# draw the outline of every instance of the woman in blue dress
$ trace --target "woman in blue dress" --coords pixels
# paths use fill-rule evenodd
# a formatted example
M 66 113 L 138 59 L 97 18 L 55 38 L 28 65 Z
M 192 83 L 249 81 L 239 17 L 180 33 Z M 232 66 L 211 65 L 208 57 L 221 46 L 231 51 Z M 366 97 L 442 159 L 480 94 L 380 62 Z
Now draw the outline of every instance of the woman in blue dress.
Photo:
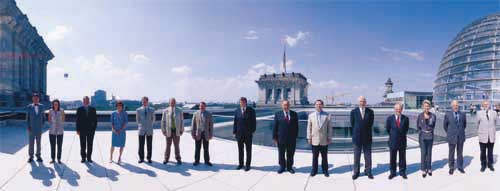
M 128 122 L 128 116 L 126 112 L 123 108 L 124 108 L 123 103 L 122 101 L 117 101 L 116 105 L 117 109 L 117 111 L 113 112 L 111 116 L 112 139 L 112 142 L 110 154 L 110 163 L 114 162 L 113 161 L 113 155 L 115 146 L 120 148 L 119 153 L 118 164 L 121 164 L 121 158 L 123 150 L 125 145 L 126 137 L 126 126 Z

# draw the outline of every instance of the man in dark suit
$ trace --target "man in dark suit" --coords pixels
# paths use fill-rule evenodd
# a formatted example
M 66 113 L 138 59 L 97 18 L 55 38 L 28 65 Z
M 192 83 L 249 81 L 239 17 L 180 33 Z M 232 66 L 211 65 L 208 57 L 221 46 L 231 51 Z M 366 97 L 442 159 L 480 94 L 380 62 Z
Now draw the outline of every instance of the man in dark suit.
M 466 138 L 465 135 L 465 130 L 467 122 L 466 121 L 466 117 L 465 113 L 459 111 L 458 101 L 454 100 L 451 103 L 452 111 L 446 112 L 443 122 L 443 127 L 448 137 L 446 137 L 449 147 L 449 157 L 448 161 L 449 167 L 449 173 L 451 176 L 454 172 L 455 166 L 455 148 L 457 153 L 457 168 L 460 173 L 465 173 L 463 165 L 463 146 Z
M 371 149 L 372 141 L 372 128 L 374 120 L 374 112 L 370 108 L 366 108 L 366 98 L 361 95 L 358 99 L 359 103 L 359 107 L 352 110 L 350 114 L 350 119 L 352 130 L 352 138 L 354 154 L 354 165 L 352 179 L 353 177 L 353 181 L 359 177 L 360 169 L 360 164 L 361 150 L 364 154 L 365 166 L 365 172 L 369 179 L 374 179 L 371 171 L 372 163 Z
M 402 114 L 403 107 L 401 103 L 397 103 L 394 107 L 395 114 L 388 117 L 385 126 L 386 130 L 389 135 L 389 140 L 388 142 L 390 150 L 390 172 L 389 179 L 395 178 L 396 174 L 396 161 L 397 155 L 399 152 L 399 174 L 405 179 L 407 179 L 406 170 L 406 157 L 407 137 L 406 137 L 409 127 L 409 118 Z
M 84 163 L 86 160 L 91 163 L 93 162 L 91 157 L 92 155 L 93 141 L 97 124 L 97 120 L 96 109 L 89 105 L 89 97 L 85 96 L 83 99 L 83 105 L 77 109 L 76 118 L 76 129 L 80 139 L 80 145 L 81 149 L 80 153 L 82 158 L 81 162 Z
M 252 151 L 252 140 L 253 134 L 256 129 L 256 117 L 254 109 L 250 107 L 247 107 L 247 99 L 244 97 L 240 97 L 240 107 L 235 110 L 233 132 L 233 134 L 236 138 L 238 144 L 239 164 L 237 170 L 243 169 L 244 159 L 244 148 L 246 151 L 246 163 L 245 172 L 250 170 Z
M 295 172 L 292 167 L 293 167 L 294 155 L 296 147 L 296 139 L 298 135 L 298 117 L 296 112 L 289 109 L 290 108 L 290 104 L 288 100 L 282 101 L 282 106 L 283 110 L 275 113 L 274 121 L 273 134 L 273 142 L 278 146 L 279 158 L 279 163 L 280 167 L 278 171 L 279 175 L 284 172 L 286 166 L 286 170 L 293 174 Z M 285 152 L 286 154 L 286 160 L 285 157 Z

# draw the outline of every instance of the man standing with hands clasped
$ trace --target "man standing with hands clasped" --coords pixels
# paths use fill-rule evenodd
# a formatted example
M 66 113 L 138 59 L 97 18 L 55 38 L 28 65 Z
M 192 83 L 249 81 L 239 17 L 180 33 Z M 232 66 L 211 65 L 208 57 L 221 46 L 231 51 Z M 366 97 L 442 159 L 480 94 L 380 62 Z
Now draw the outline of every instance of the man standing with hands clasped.
M 293 168 L 294 155 L 296 147 L 296 139 L 298 135 L 298 117 L 295 111 L 290 110 L 290 104 L 288 100 L 282 101 L 282 106 L 283 110 L 276 112 L 274 118 L 273 137 L 273 141 L 278 147 L 278 153 L 279 163 L 280 167 L 278 171 L 279 174 L 283 173 L 286 170 L 293 174 L 295 172 Z M 286 152 L 286 158 L 284 157 Z
M 322 162 L 322 170 L 325 176 L 329 178 L 328 165 L 328 146 L 331 142 L 332 134 L 333 136 L 332 127 L 330 121 L 330 115 L 323 111 L 324 104 L 322 100 L 315 100 L 315 111 L 308 115 L 307 132 L 307 137 L 308 143 L 312 145 L 313 160 L 312 163 L 312 170 L 310 174 L 311 177 L 316 175 L 318 170 L 318 160 L 319 154 L 321 154 Z

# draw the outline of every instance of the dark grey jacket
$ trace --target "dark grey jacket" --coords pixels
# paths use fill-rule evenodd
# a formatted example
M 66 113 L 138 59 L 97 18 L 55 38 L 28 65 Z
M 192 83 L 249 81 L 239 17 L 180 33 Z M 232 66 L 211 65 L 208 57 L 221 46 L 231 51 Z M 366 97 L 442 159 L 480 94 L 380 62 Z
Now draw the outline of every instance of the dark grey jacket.
M 419 114 L 417 118 L 417 129 L 419 133 L 419 142 L 423 140 L 433 140 L 435 124 L 436 124 L 436 115 L 432 113 L 429 112 L 430 116 L 430 117 L 427 123 L 424 117 L 424 113 L 423 112 Z
M 449 144 L 456 144 L 460 142 L 465 142 L 465 135 L 466 121 L 466 117 L 465 113 L 459 112 L 458 113 L 459 119 L 458 124 L 455 120 L 453 111 L 451 111 L 446 113 L 443 122 L 443 127 L 445 131 L 447 134 L 447 140 Z

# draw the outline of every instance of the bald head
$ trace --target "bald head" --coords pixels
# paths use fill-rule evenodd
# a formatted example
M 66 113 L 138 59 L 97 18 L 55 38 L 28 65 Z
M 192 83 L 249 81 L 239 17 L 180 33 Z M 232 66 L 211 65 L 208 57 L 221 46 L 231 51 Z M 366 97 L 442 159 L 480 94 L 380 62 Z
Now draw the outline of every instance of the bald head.
M 457 112 L 459 107 L 458 101 L 457 100 L 453 100 L 451 103 L 452 110 L 455 112 Z
M 489 101 L 488 100 L 484 100 L 482 103 L 482 106 L 484 110 L 490 109 L 489 108 Z
M 360 96 L 358 97 L 359 107 L 365 108 L 363 107 L 366 107 L 366 98 L 364 96 Z

